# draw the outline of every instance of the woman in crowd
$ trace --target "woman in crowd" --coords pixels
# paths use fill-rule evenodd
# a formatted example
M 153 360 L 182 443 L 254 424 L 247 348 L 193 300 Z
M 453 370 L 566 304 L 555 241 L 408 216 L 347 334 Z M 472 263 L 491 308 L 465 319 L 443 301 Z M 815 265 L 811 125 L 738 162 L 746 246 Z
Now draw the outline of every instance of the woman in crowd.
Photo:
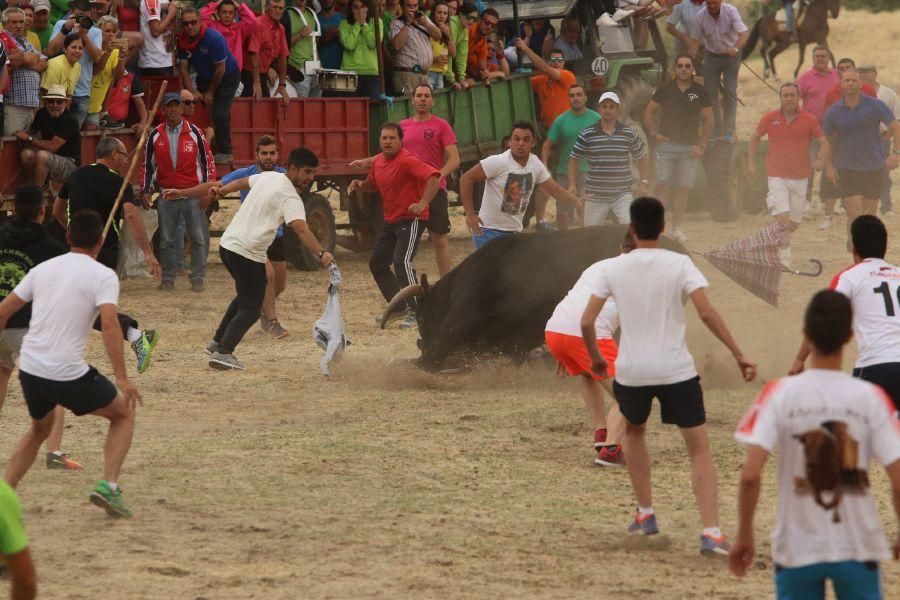
M 124 75 L 125 68 L 127 40 L 123 38 L 118 38 L 118 20 L 112 16 L 106 15 L 97 20 L 96 26 L 102 31 L 102 51 L 108 58 L 102 70 L 95 70 L 92 80 L 87 117 L 83 129 L 88 130 L 95 130 L 102 126 L 109 129 L 122 128 L 125 124 L 111 119 L 105 114 L 101 120 L 101 112 L 103 111 L 107 94 L 113 81 Z
M 450 58 L 455 58 L 457 54 L 456 45 L 451 35 L 449 27 L 449 7 L 445 2 L 437 1 L 431 10 L 430 18 L 441 32 L 440 40 L 431 39 L 434 61 L 428 71 L 428 82 L 433 89 L 442 89 L 444 85 L 444 76 L 450 74 L 451 64 Z
M 65 85 L 67 95 L 71 98 L 77 83 L 81 75 L 81 66 L 79 62 L 84 50 L 84 45 L 80 35 L 76 33 L 70 33 L 63 40 L 63 53 L 49 60 L 41 79 L 41 96 L 45 95 L 52 85 Z
M 374 20 L 368 18 L 369 7 L 364 0 L 352 0 L 351 9 L 346 20 L 341 22 L 339 26 L 339 38 L 344 51 L 340 70 L 357 72 L 358 77 L 357 96 L 377 99 L 381 94 L 378 72 L 378 62 Z

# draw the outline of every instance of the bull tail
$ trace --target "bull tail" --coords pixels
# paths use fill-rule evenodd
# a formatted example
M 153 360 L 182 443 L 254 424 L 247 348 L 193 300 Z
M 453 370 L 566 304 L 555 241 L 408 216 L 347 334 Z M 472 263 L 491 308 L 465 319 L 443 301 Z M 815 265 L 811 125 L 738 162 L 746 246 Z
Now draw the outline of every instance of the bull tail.
M 759 40 L 761 25 L 765 17 L 760 17 L 755 24 L 742 51 L 742 59 L 746 59 L 751 54 Z

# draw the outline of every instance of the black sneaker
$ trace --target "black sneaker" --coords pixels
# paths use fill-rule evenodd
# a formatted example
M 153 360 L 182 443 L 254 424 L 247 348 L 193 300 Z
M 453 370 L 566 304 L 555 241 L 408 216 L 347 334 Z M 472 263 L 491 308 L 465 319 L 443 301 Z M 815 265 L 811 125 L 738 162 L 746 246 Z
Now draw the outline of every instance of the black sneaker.
M 161 291 L 174 291 L 175 287 L 174 281 L 162 281 L 157 289 Z
M 125 127 L 125 124 L 121 122 L 114 119 L 107 114 L 100 118 L 99 123 L 100 127 L 106 129 L 120 129 Z
M 191 280 L 191 288 L 193 292 L 201 293 L 205 290 L 205 286 L 203 280 L 197 279 L 193 279 L 195 280 Z

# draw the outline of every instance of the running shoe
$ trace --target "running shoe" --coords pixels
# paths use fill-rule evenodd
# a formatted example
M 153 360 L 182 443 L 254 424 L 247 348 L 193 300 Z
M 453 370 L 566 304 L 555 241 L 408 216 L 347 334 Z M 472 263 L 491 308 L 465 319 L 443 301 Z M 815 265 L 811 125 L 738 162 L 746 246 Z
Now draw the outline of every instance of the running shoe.
M 731 547 L 724 534 L 718 537 L 714 537 L 709 535 L 701 535 L 700 538 L 701 543 L 700 548 L 700 554 L 705 557 L 710 558 L 720 558 L 727 557 Z
M 119 518 L 132 518 L 132 512 L 125 503 L 122 497 L 121 487 L 113 491 L 108 482 L 100 480 L 90 494 L 90 501 L 97 506 L 104 508 L 109 516 Z
M 151 356 L 159 340 L 160 334 L 154 329 L 142 330 L 140 339 L 132 343 L 131 346 L 137 359 L 137 369 L 139 374 L 143 373 L 149 368 L 151 361 Z
M 219 343 L 214 340 L 211 340 L 204 349 L 205 354 L 209 356 L 213 356 L 213 354 L 220 352 L 220 348 Z
M 823 217 L 819 224 L 818 229 L 821 231 L 826 231 L 831 229 L 833 224 L 832 216 L 828 215 Z
M 607 429 L 595 429 L 594 436 L 594 449 L 598 451 L 602 448 L 606 446 L 607 433 Z
M 71 459 L 70 455 L 66 453 L 60 454 L 56 454 L 52 452 L 48 452 L 46 458 L 46 465 L 48 469 L 69 470 L 77 470 L 82 469 L 82 465 L 79 463 Z
M 277 319 L 272 319 L 270 323 L 269 333 L 276 339 L 282 339 L 288 336 L 289 332 L 281 325 Z
M 624 453 L 620 447 L 618 447 L 614 450 L 609 447 L 604 447 L 599 450 L 598 455 L 594 462 L 597 466 L 616 468 L 620 468 L 625 466 L 625 460 Z
M 157 288 L 160 291 L 174 291 L 175 287 L 174 281 L 169 281 L 163 280 Z
M 659 530 L 656 521 L 655 514 L 641 516 L 638 510 L 636 510 L 634 520 L 628 528 L 628 533 L 635 535 L 651 535 L 658 534 Z
M 233 354 L 226 354 L 217 351 L 212 353 L 208 363 L 210 367 L 219 370 L 227 371 L 228 370 L 244 370 L 245 368 L 237 359 Z
M 192 291 L 197 293 L 201 293 L 205 291 L 205 287 L 203 279 L 192 279 L 191 282 L 191 287 Z
M 101 117 L 99 121 L 100 127 L 104 129 L 120 129 L 125 127 L 124 123 L 117 120 L 106 114 Z
M 834 214 L 838 215 L 842 215 L 846 214 L 846 209 L 842 206 L 839 205 L 834 207 Z

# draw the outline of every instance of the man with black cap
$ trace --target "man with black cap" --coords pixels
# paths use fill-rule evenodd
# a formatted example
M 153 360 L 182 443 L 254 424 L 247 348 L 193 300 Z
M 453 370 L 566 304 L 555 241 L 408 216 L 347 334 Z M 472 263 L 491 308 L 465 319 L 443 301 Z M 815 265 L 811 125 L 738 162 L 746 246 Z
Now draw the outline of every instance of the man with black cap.
M 209 145 L 202 131 L 183 117 L 183 105 L 179 92 L 169 92 L 164 95 L 165 121 L 151 130 L 146 143 L 144 159 L 141 168 L 141 193 L 145 205 L 149 204 L 151 193 L 156 189 L 187 189 L 216 179 L 216 168 Z M 159 219 L 160 245 L 163 273 L 159 290 L 173 291 L 177 268 L 177 262 L 175 239 L 178 224 L 183 218 L 191 240 L 191 269 L 190 278 L 193 292 L 203 292 L 207 258 L 208 224 L 204 211 L 210 200 L 205 197 L 160 198 L 157 205 Z

